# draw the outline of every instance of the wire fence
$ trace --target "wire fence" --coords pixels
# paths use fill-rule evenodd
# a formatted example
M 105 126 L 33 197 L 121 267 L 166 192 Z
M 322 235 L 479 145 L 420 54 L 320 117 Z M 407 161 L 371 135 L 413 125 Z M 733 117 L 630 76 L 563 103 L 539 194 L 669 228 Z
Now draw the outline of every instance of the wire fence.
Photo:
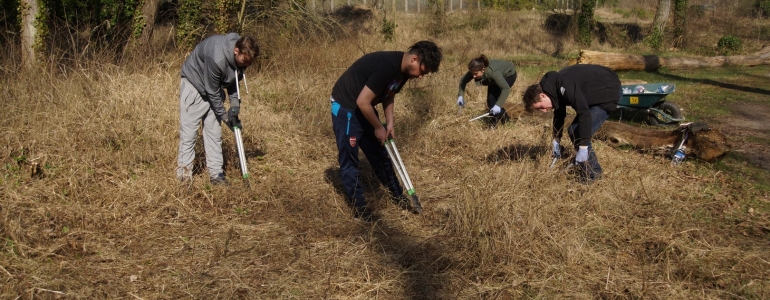
M 431 11 L 435 0 L 310 0 L 307 2 L 308 8 L 318 12 L 331 12 L 343 6 L 351 6 L 360 5 L 374 7 L 389 12 L 395 11 L 405 13 L 422 13 Z M 484 8 L 486 6 L 483 0 L 444 0 L 444 7 L 445 11 L 449 12 Z M 569 9 L 574 9 L 578 0 L 556 0 L 554 4 L 556 9 L 566 10 Z M 545 0 L 539 0 L 539 4 Z
M 310 0 L 308 3 L 309 8 L 315 11 L 322 12 L 331 12 L 343 6 L 348 6 L 361 5 L 373 7 L 389 12 L 395 11 L 405 13 L 422 13 L 430 11 L 434 4 L 432 0 Z M 485 6 L 481 0 L 445 0 L 444 5 L 447 12 L 458 10 L 479 9 Z

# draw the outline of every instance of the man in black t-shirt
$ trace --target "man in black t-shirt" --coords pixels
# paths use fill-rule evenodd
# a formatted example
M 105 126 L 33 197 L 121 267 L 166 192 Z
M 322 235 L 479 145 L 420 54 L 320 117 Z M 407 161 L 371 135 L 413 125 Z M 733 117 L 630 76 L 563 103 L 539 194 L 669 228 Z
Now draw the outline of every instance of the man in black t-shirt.
M 371 220 L 371 210 L 367 207 L 360 181 L 360 163 L 358 155 L 359 148 L 364 152 L 378 179 L 389 191 L 395 201 L 406 201 L 384 146 L 389 135 L 395 137 L 393 116 L 394 108 L 394 97 L 410 78 L 421 78 L 426 74 L 438 71 L 442 55 L 437 45 L 429 41 L 420 41 L 409 48 L 407 52 L 394 51 L 368 53 L 355 62 L 341 75 L 332 89 L 331 102 L 332 121 L 337 143 L 341 177 L 347 198 L 353 202 L 355 216 L 366 221 Z M 386 125 L 381 122 L 374 106 L 381 103 L 384 110 Z

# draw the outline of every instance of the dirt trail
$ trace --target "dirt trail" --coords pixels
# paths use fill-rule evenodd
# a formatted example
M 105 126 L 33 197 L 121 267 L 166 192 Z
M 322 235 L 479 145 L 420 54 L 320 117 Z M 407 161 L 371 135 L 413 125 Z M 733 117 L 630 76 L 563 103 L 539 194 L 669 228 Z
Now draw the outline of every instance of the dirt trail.
M 733 150 L 746 158 L 749 162 L 757 167 L 770 170 L 770 151 L 768 151 L 768 143 L 770 143 L 770 105 L 753 103 L 734 105 L 731 109 L 731 114 L 727 116 L 710 120 L 709 123 L 713 124 L 726 134 Z

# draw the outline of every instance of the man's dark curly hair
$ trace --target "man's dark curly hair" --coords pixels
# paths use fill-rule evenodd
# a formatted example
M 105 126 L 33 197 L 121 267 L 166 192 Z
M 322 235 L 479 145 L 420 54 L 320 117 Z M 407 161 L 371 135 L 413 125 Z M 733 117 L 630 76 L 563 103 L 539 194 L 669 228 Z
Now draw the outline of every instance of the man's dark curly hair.
M 543 93 L 543 89 L 539 83 L 538 84 L 534 84 L 528 87 L 523 94 L 522 100 L 524 107 L 527 112 L 533 112 L 534 110 L 533 105 L 539 101 L 539 97 L 540 93 Z
M 439 66 L 442 59 L 442 55 L 441 50 L 436 44 L 430 41 L 420 41 L 408 48 L 408 53 L 418 56 L 422 65 L 425 66 L 426 72 L 430 73 L 439 71 Z

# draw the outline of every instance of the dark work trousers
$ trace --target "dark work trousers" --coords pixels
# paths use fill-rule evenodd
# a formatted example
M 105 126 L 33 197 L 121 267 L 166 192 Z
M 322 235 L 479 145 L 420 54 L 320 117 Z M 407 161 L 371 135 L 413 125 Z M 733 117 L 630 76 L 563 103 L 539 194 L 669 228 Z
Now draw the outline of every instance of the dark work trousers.
M 381 184 L 387 188 L 391 197 L 402 196 L 403 190 L 396 176 L 390 159 L 384 146 L 379 142 L 374 133 L 374 129 L 359 109 L 351 110 L 343 107 L 336 102 L 332 102 L 332 121 L 338 149 L 338 157 L 342 182 L 347 197 L 358 208 L 364 208 L 367 204 L 363 195 L 360 172 L 359 148 L 362 150 Z
M 488 87 L 487 98 L 487 108 L 490 109 L 494 106 L 499 99 L 502 92 L 502 88 L 494 84 L 490 84 Z M 493 124 L 500 123 L 504 123 L 510 120 L 510 118 L 507 113 L 505 109 L 501 107 L 501 112 L 494 116 Z M 508 83 L 509 87 L 512 87 L 517 78 L 517 74 L 515 72 L 514 74 L 505 78 L 506 82 Z M 509 97 L 513 94 L 509 93 Z
M 596 155 L 593 149 L 591 140 L 590 140 L 608 118 L 608 112 L 597 106 L 590 107 L 590 111 L 592 120 L 591 127 L 591 136 L 587 137 L 589 139 L 588 146 L 588 161 L 584 164 L 578 164 L 580 172 L 581 179 L 594 180 L 599 178 L 603 171 L 599 163 Z M 568 134 L 577 152 L 579 148 L 580 141 L 576 141 L 576 132 L 579 132 L 579 117 L 575 117 L 568 129 Z

